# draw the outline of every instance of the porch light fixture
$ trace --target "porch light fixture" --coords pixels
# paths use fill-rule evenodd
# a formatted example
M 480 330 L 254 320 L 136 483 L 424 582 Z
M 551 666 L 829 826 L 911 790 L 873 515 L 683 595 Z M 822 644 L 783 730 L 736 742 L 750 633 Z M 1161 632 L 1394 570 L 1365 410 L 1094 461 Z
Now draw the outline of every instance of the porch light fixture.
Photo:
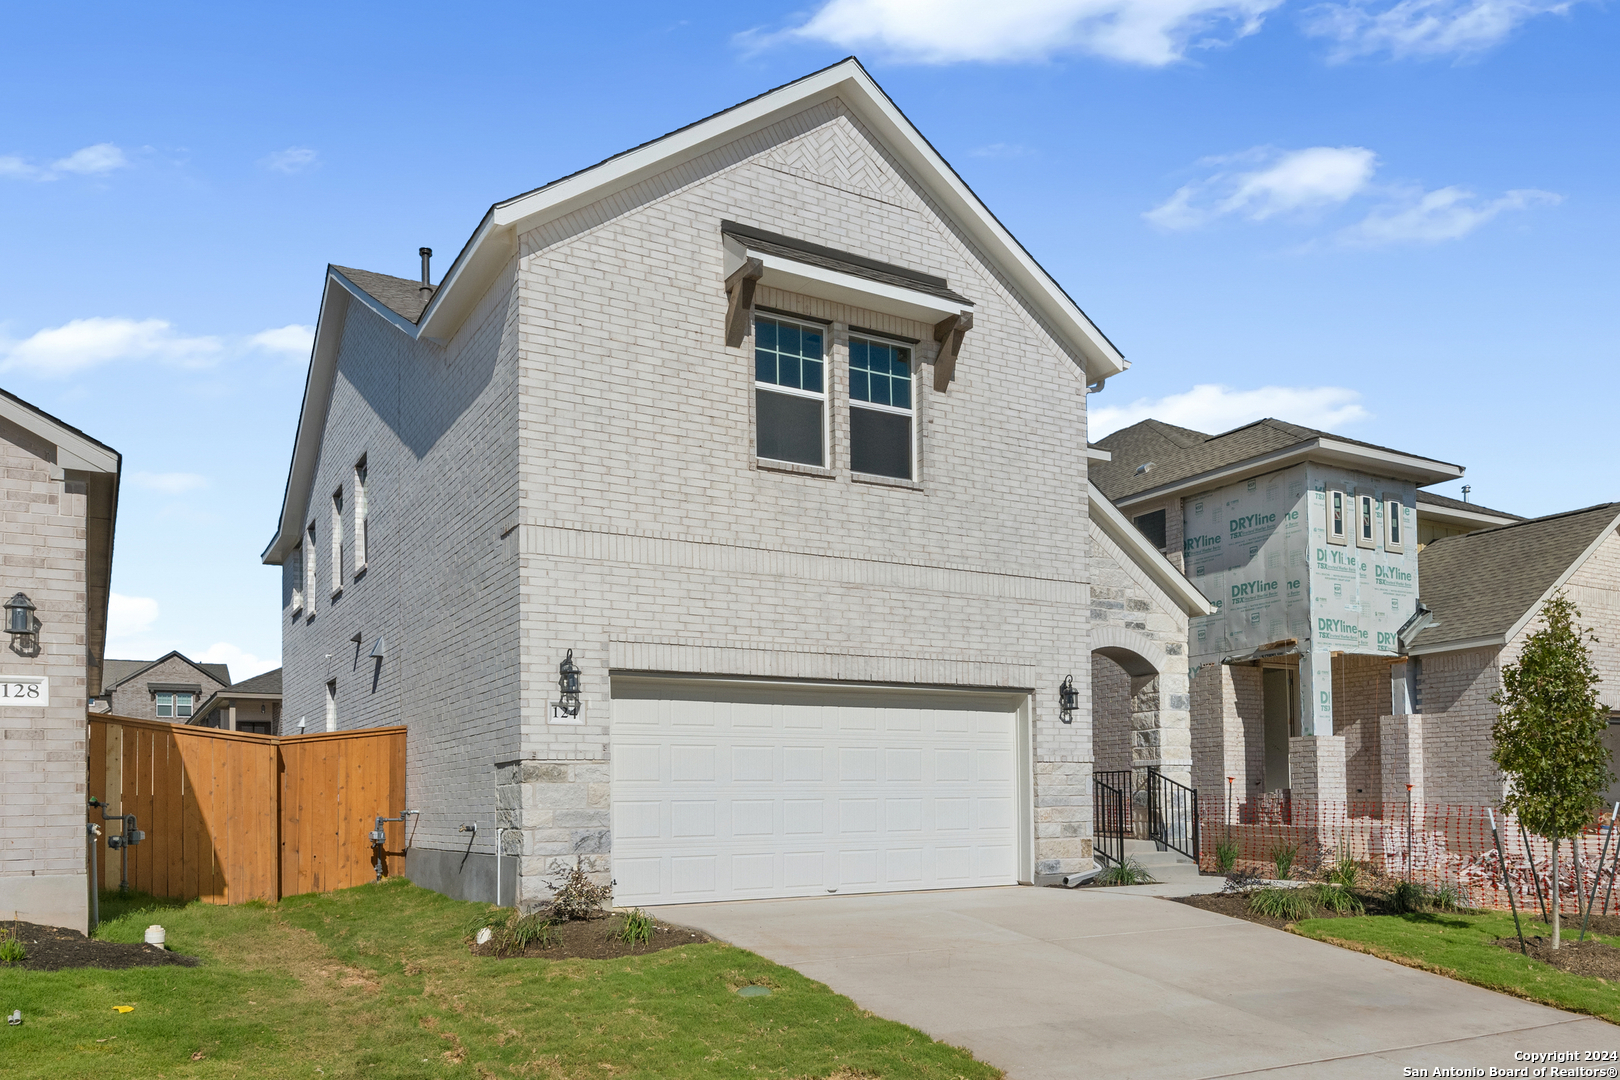
M 37 606 L 23 593 L 18 591 L 4 606 L 6 613 L 6 632 L 14 637 L 31 636 L 34 632 L 34 614 Z
M 1059 689 L 1060 719 L 1063 724 L 1072 724 L 1074 711 L 1078 704 L 1078 693 L 1073 684 L 1073 679 L 1071 674 L 1065 678 Z
M 559 666 L 559 676 L 558 683 L 561 693 L 560 708 L 571 717 L 577 717 L 580 709 L 580 680 L 581 670 L 573 659 L 572 650 L 569 649 L 565 658 Z

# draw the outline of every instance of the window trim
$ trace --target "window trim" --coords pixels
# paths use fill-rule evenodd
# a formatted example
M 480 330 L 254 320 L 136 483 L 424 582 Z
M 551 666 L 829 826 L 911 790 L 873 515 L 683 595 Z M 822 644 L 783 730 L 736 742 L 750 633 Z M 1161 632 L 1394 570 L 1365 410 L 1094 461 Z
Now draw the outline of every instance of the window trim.
M 344 586 L 342 572 L 342 552 L 344 537 L 343 504 L 343 490 L 341 486 L 332 494 L 331 533 L 330 541 L 331 571 L 331 596 L 334 600 L 341 595 Z
M 868 473 L 857 474 L 863 477 L 899 481 L 910 484 L 920 483 L 920 466 L 919 381 L 920 367 L 915 346 L 885 335 L 849 327 L 845 335 L 844 360 L 845 396 L 848 408 L 853 410 L 858 408 L 908 417 L 910 435 L 908 453 L 909 475 L 902 477 L 891 477 Z M 856 340 L 904 351 L 907 355 L 909 406 L 903 409 L 855 399 L 848 389 L 852 382 L 853 374 L 850 346 Z M 849 451 L 851 472 L 855 473 L 853 461 L 853 422 L 851 422 L 851 435 Z
M 337 691 L 337 679 L 331 679 L 326 682 L 325 719 L 325 729 L 329 732 L 338 730 L 337 723 L 337 707 L 336 703 Z
M 832 402 L 831 384 L 832 350 L 832 325 L 827 323 L 756 307 L 751 319 L 748 355 L 753 374 L 751 380 L 755 393 L 750 402 L 753 425 L 753 459 L 759 465 L 772 468 L 832 470 L 832 428 L 831 424 Z M 822 459 L 818 465 L 767 457 L 759 453 L 759 423 L 757 395 L 760 390 L 821 401 L 821 437 Z M 757 373 L 758 321 L 762 313 L 764 317 L 778 323 L 787 322 L 821 335 L 822 392 L 814 392 L 759 380 Z
M 1329 489 L 1327 493 L 1325 526 L 1328 544 L 1343 545 L 1348 543 L 1349 537 L 1343 526 L 1348 525 L 1349 507 L 1346 493 L 1341 490 Z M 1335 521 L 1335 499 L 1338 504 L 1338 520 L 1341 530 L 1336 534 L 1334 529 Z
M 297 571 L 292 591 L 291 614 L 295 617 L 301 613 L 304 607 L 305 567 L 305 555 L 303 539 L 292 549 L 297 558 Z
M 354 486 L 353 512 L 354 522 L 354 564 L 353 577 L 357 580 L 366 570 L 368 563 L 368 539 L 369 509 L 367 501 L 368 468 L 367 455 L 362 455 L 354 466 L 353 478 Z
M 318 561 L 316 554 L 318 541 L 316 522 L 311 519 L 306 528 L 305 558 L 304 563 L 305 595 L 305 616 L 312 619 L 316 613 L 315 599 L 318 577 Z
M 1385 516 L 1384 543 L 1386 552 L 1405 553 L 1403 513 L 1404 502 L 1399 496 L 1391 497 L 1386 494 L 1383 499 Z
M 1355 497 L 1356 517 L 1356 546 L 1363 548 L 1376 549 L 1379 540 L 1375 508 L 1379 502 L 1372 493 L 1358 492 Z

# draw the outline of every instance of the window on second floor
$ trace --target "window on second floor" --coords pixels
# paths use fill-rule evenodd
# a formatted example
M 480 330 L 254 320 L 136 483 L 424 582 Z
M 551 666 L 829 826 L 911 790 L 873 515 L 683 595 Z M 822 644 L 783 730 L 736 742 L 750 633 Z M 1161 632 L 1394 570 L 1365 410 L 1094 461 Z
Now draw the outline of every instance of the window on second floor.
M 1385 500 L 1385 547 L 1389 552 L 1404 552 L 1404 535 L 1402 525 L 1402 514 L 1403 504 L 1399 498 Z
M 368 533 L 369 515 L 367 458 L 361 457 L 354 468 L 354 573 L 357 577 L 366 569 L 368 560 Z
M 312 617 L 315 613 L 315 598 L 318 585 L 318 572 L 316 554 L 317 535 L 315 522 L 311 521 L 307 527 L 305 540 L 303 544 L 304 596 L 305 614 Z
M 1167 524 L 1166 511 L 1161 509 L 1134 518 L 1133 524 L 1158 550 L 1165 551 L 1167 544 Z
M 1327 492 L 1327 538 L 1330 543 L 1343 544 L 1347 542 L 1349 533 L 1347 500 L 1344 491 L 1334 491 Z
M 827 419 L 824 349 L 825 335 L 823 328 L 762 315 L 755 318 L 756 386 L 755 418 L 756 426 L 756 451 L 759 458 L 820 467 L 826 467 Z
M 161 719 L 183 719 L 192 717 L 194 705 L 193 694 L 188 692 L 157 692 L 156 696 L 156 716 Z
M 332 496 L 331 531 L 331 591 L 334 597 L 341 592 L 343 587 L 342 566 L 342 553 L 344 528 L 343 517 L 343 493 L 340 487 Z
M 1357 513 L 1357 546 L 1368 548 L 1376 548 L 1377 540 L 1376 508 L 1378 504 L 1371 494 L 1363 494 L 1356 497 Z
M 911 351 L 904 346 L 852 336 L 849 343 L 850 408 L 850 466 L 852 471 L 902 479 L 914 479 L 914 417 Z

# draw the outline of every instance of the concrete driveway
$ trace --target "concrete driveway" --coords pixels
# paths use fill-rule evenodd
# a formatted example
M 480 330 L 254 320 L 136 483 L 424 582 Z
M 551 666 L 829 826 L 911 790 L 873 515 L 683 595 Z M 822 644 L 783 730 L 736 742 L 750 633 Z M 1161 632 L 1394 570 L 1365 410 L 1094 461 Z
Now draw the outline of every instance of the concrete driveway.
M 1282 1077 L 1401 1077 L 1405 1068 L 1515 1067 L 1515 1051 L 1620 1050 L 1620 1027 L 1523 1001 L 1306 939 L 1149 896 L 1026 887 L 672 906 L 655 909 L 660 919 L 692 926 L 803 972 L 872 1011 L 964 1048 L 1020 1079 L 1079 1077 L 1190 1078 L 1267 1075 Z

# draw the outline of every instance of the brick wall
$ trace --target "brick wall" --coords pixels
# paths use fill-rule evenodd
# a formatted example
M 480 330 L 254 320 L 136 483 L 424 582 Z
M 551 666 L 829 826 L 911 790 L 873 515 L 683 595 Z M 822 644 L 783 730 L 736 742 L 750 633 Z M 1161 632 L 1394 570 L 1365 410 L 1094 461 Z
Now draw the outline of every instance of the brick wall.
M 1382 800 L 1382 756 L 1380 748 L 1380 717 L 1388 715 L 1391 706 L 1390 663 L 1387 657 L 1345 654 L 1332 657 L 1334 734 L 1345 738 L 1345 778 L 1347 799 L 1354 800 Z M 1404 788 L 1398 795 L 1404 799 Z
M 1511 658 L 1508 649 L 1482 648 L 1422 656 L 1420 683 L 1425 793 L 1430 803 L 1494 805 L 1502 798 L 1502 777 L 1491 760 L 1491 729 L 1498 712 L 1490 697 L 1500 689 L 1500 665 Z
M 0 675 L 47 676 L 51 703 L 46 707 L 0 707 L 0 910 L 28 909 L 38 882 L 21 879 L 64 878 L 81 883 L 62 890 L 76 901 L 77 911 L 66 923 L 85 929 L 86 819 L 86 500 L 83 483 L 51 479 L 56 447 L 6 419 L 0 419 L 0 486 L 5 522 L 0 541 L 0 561 L 5 567 L 5 598 L 21 590 L 37 607 L 39 655 L 20 655 L 9 638 L 0 645 Z
M 1612 710 L 1620 710 L 1620 536 L 1611 534 L 1571 577 L 1564 590 L 1581 614 L 1579 623 L 1595 633 L 1597 641 L 1587 643 L 1597 670 L 1603 681 L 1600 691 L 1601 700 Z M 1534 619 L 1512 644 L 1516 653 L 1525 637 L 1540 627 L 1540 621 Z
M 1130 768 L 1132 763 L 1131 677 L 1116 663 L 1104 656 L 1094 654 L 1091 661 L 1092 709 L 1094 739 L 1095 769 L 1109 771 Z

